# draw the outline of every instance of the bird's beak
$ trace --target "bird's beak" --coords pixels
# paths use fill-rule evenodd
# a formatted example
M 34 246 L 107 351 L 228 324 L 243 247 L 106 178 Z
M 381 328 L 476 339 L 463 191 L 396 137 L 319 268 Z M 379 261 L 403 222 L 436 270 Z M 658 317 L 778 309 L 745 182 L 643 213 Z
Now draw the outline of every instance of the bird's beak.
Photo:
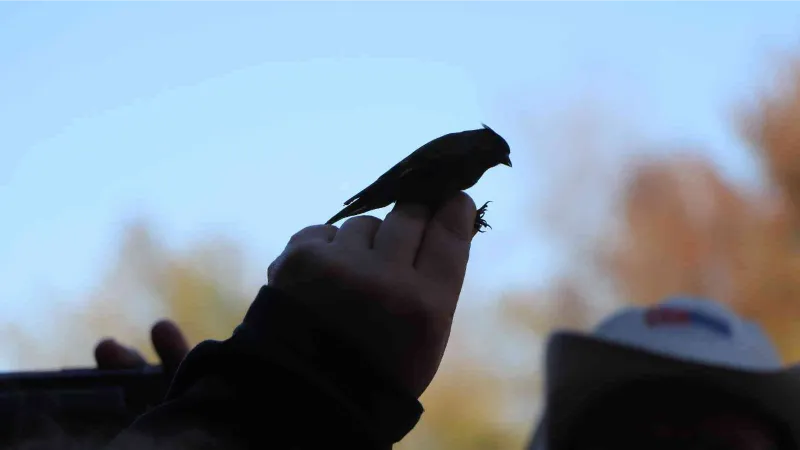
M 512 167 L 512 163 L 510 159 L 510 155 L 505 155 L 504 159 L 500 162 L 504 165 L 509 166 L 507 167 Z

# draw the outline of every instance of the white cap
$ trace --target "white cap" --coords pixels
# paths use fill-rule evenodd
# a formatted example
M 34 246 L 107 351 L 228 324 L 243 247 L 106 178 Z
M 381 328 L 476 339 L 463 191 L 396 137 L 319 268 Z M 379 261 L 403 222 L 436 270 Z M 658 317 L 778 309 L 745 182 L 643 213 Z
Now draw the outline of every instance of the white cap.
M 800 443 L 800 375 L 796 368 L 784 368 L 774 345 L 758 325 L 743 319 L 721 304 L 707 300 L 687 298 L 672 298 L 653 307 L 626 307 L 602 322 L 592 334 L 565 332 L 554 333 L 548 341 L 546 355 L 546 409 L 543 421 L 536 433 L 531 448 L 545 449 L 545 433 L 554 436 L 567 432 L 573 415 L 584 406 L 589 397 L 621 383 L 649 378 L 691 378 L 712 383 L 729 392 L 741 393 L 742 397 L 753 400 L 767 412 L 786 422 L 792 431 L 795 441 Z
M 665 356 L 715 366 L 754 371 L 776 371 L 782 368 L 780 357 L 770 340 L 757 324 L 744 320 L 720 303 L 704 300 L 685 298 L 672 298 L 652 308 L 630 307 L 626 308 L 601 323 L 592 334 L 595 338 L 648 351 Z

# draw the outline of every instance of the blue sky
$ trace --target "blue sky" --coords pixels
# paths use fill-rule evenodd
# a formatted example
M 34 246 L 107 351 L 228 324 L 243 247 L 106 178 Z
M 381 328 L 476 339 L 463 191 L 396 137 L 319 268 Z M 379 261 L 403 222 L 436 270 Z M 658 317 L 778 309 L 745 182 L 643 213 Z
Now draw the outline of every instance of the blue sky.
M 795 50 L 800 5 L 792 3 L 375 3 L 138 3 L 82 3 L 0 3 L 0 299 L 0 314 L 10 319 L 47 306 L 46 290 L 77 300 L 99 280 L 110 261 L 122 222 L 138 213 L 151 216 L 169 242 L 179 246 L 213 232 L 226 234 L 244 242 L 253 267 L 263 271 L 295 230 L 329 218 L 346 199 L 416 147 L 440 134 L 490 124 L 510 141 L 515 169 L 496 168 L 471 192 L 477 201 L 494 200 L 489 218 L 495 229 L 475 242 L 468 283 L 474 289 L 498 290 L 513 284 L 540 283 L 557 268 L 559 249 L 531 223 L 531 212 L 545 195 L 547 174 L 546 155 L 559 149 L 542 147 L 524 118 L 532 111 L 541 117 L 592 90 L 611 98 L 623 117 L 629 108 L 640 132 L 653 141 L 685 140 L 705 148 L 729 177 L 748 181 L 755 175 L 753 160 L 731 136 L 728 106 L 749 98 L 768 77 L 770 50 Z M 253 277 L 254 291 L 263 280 Z

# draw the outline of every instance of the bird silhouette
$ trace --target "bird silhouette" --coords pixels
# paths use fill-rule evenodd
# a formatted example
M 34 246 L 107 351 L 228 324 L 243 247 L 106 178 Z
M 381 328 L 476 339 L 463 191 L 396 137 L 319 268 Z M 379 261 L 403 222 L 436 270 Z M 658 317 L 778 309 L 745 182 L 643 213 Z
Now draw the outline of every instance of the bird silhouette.
M 511 167 L 510 148 L 506 140 L 485 124 L 482 128 L 447 134 L 431 141 L 416 150 L 394 166 L 367 187 L 346 201 L 344 208 L 326 223 L 330 225 L 342 219 L 364 213 L 387 206 L 398 201 L 422 203 L 434 209 L 458 192 L 474 186 L 487 170 L 501 164 Z M 487 202 L 477 211 L 475 227 L 478 232 L 489 226 L 483 218 L 489 202 Z

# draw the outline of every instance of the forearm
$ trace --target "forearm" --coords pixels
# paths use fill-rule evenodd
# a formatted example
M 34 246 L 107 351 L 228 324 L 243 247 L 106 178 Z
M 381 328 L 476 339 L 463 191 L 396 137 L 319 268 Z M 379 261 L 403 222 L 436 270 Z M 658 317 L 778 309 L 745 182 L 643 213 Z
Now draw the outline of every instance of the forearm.
M 422 411 L 416 398 L 394 387 L 381 377 L 335 334 L 327 331 L 323 322 L 279 292 L 265 286 L 258 295 L 244 321 L 231 338 L 223 342 L 206 341 L 195 348 L 185 360 L 177 374 L 166 403 L 142 417 L 115 441 L 118 446 L 149 436 L 166 446 L 186 448 L 188 439 L 192 443 L 188 448 L 205 448 L 214 442 L 225 448 L 273 447 L 302 449 L 319 447 L 381 449 L 389 448 L 414 426 Z

